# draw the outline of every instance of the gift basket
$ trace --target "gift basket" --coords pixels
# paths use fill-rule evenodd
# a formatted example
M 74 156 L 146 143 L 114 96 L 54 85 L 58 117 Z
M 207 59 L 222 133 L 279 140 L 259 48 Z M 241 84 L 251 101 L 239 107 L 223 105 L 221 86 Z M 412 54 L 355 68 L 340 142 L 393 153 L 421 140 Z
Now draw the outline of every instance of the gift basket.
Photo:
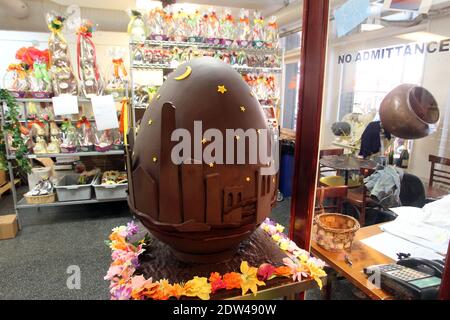
M 136 10 L 130 10 L 129 12 L 130 18 L 130 22 L 129 22 L 127 30 L 129 35 L 132 42 L 141 42 L 145 41 L 146 37 L 146 31 L 145 24 L 142 17 L 142 13 Z
M 127 78 L 128 74 L 124 65 L 123 56 L 124 58 L 125 53 L 124 49 L 117 47 L 108 49 L 108 54 L 112 60 L 108 74 L 109 75 L 109 79 L 106 86 L 105 91 L 107 94 L 111 94 L 114 98 L 118 98 L 123 97 L 126 95 Z
M 173 40 L 178 42 L 182 42 L 187 41 L 189 28 L 187 22 L 188 17 L 186 13 L 184 12 L 182 8 L 180 8 L 174 15 L 174 25 L 176 26 L 173 33 Z
M 149 30 L 150 34 L 149 36 L 151 40 L 162 41 L 167 41 L 169 38 L 167 34 L 166 35 L 165 17 L 165 13 L 163 9 L 157 7 L 151 10 L 150 10 L 148 15 L 147 24 L 149 26 Z
M 29 204 L 40 204 L 51 203 L 55 202 L 56 198 L 54 191 L 54 187 L 53 184 L 48 177 L 42 179 L 28 192 L 24 194 L 25 201 Z
M 88 97 L 101 95 L 103 91 L 103 83 L 98 68 L 96 56 L 96 49 L 92 39 L 92 34 L 94 30 L 94 25 L 92 21 L 88 20 L 82 20 L 77 32 L 77 64 L 78 74 L 84 96 Z
M 271 16 L 267 23 L 265 35 L 265 41 L 267 46 L 271 48 L 278 48 L 279 40 L 279 36 L 278 29 L 277 20 L 276 16 Z
M 186 18 L 187 34 L 188 34 L 187 41 L 196 43 L 203 42 L 203 34 L 204 34 L 202 26 L 203 26 L 203 22 L 207 22 L 207 14 L 203 16 L 202 16 L 198 10 L 196 10 L 193 12 L 188 14 Z
M 56 96 L 63 94 L 77 95 L 78 91 L 77 82 L 73 72 L 70 60 L 70 55 L 67 42 L 62 34 L 63 24 L 66 18 L 55 13 L 48 13 L 47 18 L 48 28 L 50 29 L 51 33 L 49 40 L 50 64 L 50 69 L 52 76 L 53 93 Z
M 49 50 L 40 50 L 34 47 L 21 47 L 16 53 L 16 58 L 20 60 L 23 63 L 29 66 L 29 84 L 30 86 L 29 91 L 31 96 L 35 98 L 49 98 L 53 95 L 53 91 L 50 76 L 48 72 L 49 58 Z
M 96 138 L 94 146 L 95 146 L 95 151 L 101 152 L 105 152 L 111 150 L 113 147 L 113 137 L 111 128 L 106 130 L 100 130 L 96 131 Z
M 28 68 L 28 65 L 21 63 L 14 63 L 9 65 L 3 79 L 3 87 L 9 91 L 14 98 L 24 98 L 27 94 L 29 90 L 30 86 L 27 72 Z
M 95 134 L 93 126 L 89 120 L 84 116 L 82 116 L 78 121 L 76 124 L 76 127 L 78 131 L 79 141 L 79 148 L 78 146 L 79 151 L 84 152 L 94 151 Z
M 223 40 L 223 39 L 219 38 L 220 33 L 219 32 L 220 23 L 218 18 L 217 15 L 215 8 L 211 7 L 209 7 L 207 15 L 205 12 L 204 18 L 207 18 L 204 20 L 206 23 L 204 26 L 205 38 L 205 42 L 212 45 L 218 45 L 222 44 Z
M 76 126 L 73 126 L 71 121 L 67 119 L 65 119 L 62 124 L 61 126 L 62 136 L 62 141 L 60 145 L 61 153 L 73 153 L 77 151 L 77 147 L 79 146 L 79 136 L 75 127 Z

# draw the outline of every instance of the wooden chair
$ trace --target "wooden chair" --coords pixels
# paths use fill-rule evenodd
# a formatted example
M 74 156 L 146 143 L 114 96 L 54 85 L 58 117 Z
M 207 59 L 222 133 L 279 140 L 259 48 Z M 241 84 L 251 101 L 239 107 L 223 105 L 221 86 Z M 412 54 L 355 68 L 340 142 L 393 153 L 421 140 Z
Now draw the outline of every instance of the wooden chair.
M 448 191 L 432 186 L 435 182 L 446 186 L 450 186 L 450 171 L 443 170 L 442 168 L 436 168 L 436 165 L 445 166 L 450 166 L 450 159 L 433 155 L 429 155 L 429 160 L 431 164 L 429 183 L 428 187 L 426 191 L 427 197 L 428 198 L 436 199 L 448 194 Z
M 318 187 L 316 191 L 316 205 L 315 212 L 318 213 L 329 212 L 338 213 L 342 213 L 343 203 L 347 197 L 348 191 L 348 186 L 339 186 L 337 187 Z
M 353 205 L 359 212 L 359 221 L 361 226 L 365 226 L 365 221 L 366 207 L 369 205 L 374 205 L 377 203 L 372 199 L 371 199 L 367 189 L 363 183 L 360 187 L 356 188 L 350 189 L 347 196 L 346 201 Z M 360 174 L 365 178 L 372 174 L 376 170 L 365 168 L 360 168 Z

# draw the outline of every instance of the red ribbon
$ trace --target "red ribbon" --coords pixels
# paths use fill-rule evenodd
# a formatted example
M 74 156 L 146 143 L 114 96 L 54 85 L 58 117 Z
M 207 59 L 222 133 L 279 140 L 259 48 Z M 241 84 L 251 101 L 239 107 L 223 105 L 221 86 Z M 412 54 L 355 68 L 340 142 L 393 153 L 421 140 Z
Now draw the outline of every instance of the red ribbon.
M 77 56 L 78 76 L 81 80 L 82 79 L 80 73 L 81 66 L 80 65 L 80 61 L 81 43 L 81 39 L 82 37 L 86 41 L 92 46 L 93 50 L 94 71 L 96 80 L 99 80 L 99 73 L 96 58 L 96 50 L 93 42 L 91 38 L 92 38 L 92 33 L 79 31 L 77 34 Z
M 80 118 L 76 125 L 77 128 L 81 128 L 83 124 L 87 127 L 85 128 L 90 128 L 91 126 L 91 124 L 88 119 L 84 116 Z

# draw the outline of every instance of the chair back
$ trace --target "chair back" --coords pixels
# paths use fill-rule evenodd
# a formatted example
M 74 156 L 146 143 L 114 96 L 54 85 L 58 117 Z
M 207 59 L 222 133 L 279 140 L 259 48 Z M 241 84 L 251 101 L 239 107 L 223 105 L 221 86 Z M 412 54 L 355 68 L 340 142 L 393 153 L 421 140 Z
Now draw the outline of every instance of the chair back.
M 434 182 L 435 182 L 446 185 L 446 186 L 450 186 L 450 171 L 444 170 L 441 168 L 436 168 L 436 165 L 445 166 L 450 166 L 450 159 L 433 155 L 429 155 L 429 160 L 431 163 L 430 175 L 429 182 L 429 187 L 432 187 Z
M 315 212 L 318 213 L 330 212 L 335 213 L 342 213 L 343 203 L 347 196 L 348 190 L 348 186 L 339 186 L 337 187 L 317 187 L 316 194 L 316 208 Z
M 426 195 L 424 186 L 421 180 L 416 176 L 408 173 L 404 173 L 401 181 L 400 190 L 400 200 L 403 206 L 409 206 L 421 208 L 426 204 Z

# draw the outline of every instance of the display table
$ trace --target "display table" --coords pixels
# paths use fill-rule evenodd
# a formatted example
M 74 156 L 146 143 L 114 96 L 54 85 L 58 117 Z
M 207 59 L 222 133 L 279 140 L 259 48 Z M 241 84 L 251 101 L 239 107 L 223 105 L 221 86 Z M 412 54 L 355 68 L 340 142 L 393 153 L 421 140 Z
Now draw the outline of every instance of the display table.
M 377 167 L 377 163 L 375 161 L 363 159 L 350 155 L 341 155 L 337 156 L 333 156 L 325 157 L 319 160 L 321 165 L 327 167 L 332 168 L 337 170 L 341 170 L 345 172 L 345 185 L 348 185 L 349 177 L 349 171 L 359 171 L 361 168 L 374 169 Z
M 176 259 L 168 246 L 152 237 L 150 244 L 139 258 L 140 265 L 135 274 L 142 274 L 145 278 L 162 279 L 166 279 L 173 283 L 181 283 L 193 278 L 194 276 L 205 277 L 209 277 L 211 272 L 218 272 L 221 274 L 239 270 L 241 262 L 245 260 L 252 266 L 258 266 L 264 263 L 269 263 L 273 265 L 283 265 L 282 259 L 288 257 L 268 235 L 259 227 L 249 239 L 242 242 L 239 247 L 237 252 L 232 259 L 224 263 L 202 264 L 184 263 Z M 241 294 L 241 290 L 236 289 L 232 290 L 222 290 L 215 294 L 211 295 L 211 299 L 222 299 L 247 300 L 252 299 L 259 300 L 271 299 L 279 297 L 286 297 L 289 299 L 294 299 L 296 294 L 303 292 L 310 289 L 317 288 L 316 282 L 312 279 L 295 282 L 290 278 L 275 278 L 266 282 L 266 286 L 261 286 L 256 296 L 250 293 L 243 296 Z M 325 282 L 326 278 L 321 280 Z

